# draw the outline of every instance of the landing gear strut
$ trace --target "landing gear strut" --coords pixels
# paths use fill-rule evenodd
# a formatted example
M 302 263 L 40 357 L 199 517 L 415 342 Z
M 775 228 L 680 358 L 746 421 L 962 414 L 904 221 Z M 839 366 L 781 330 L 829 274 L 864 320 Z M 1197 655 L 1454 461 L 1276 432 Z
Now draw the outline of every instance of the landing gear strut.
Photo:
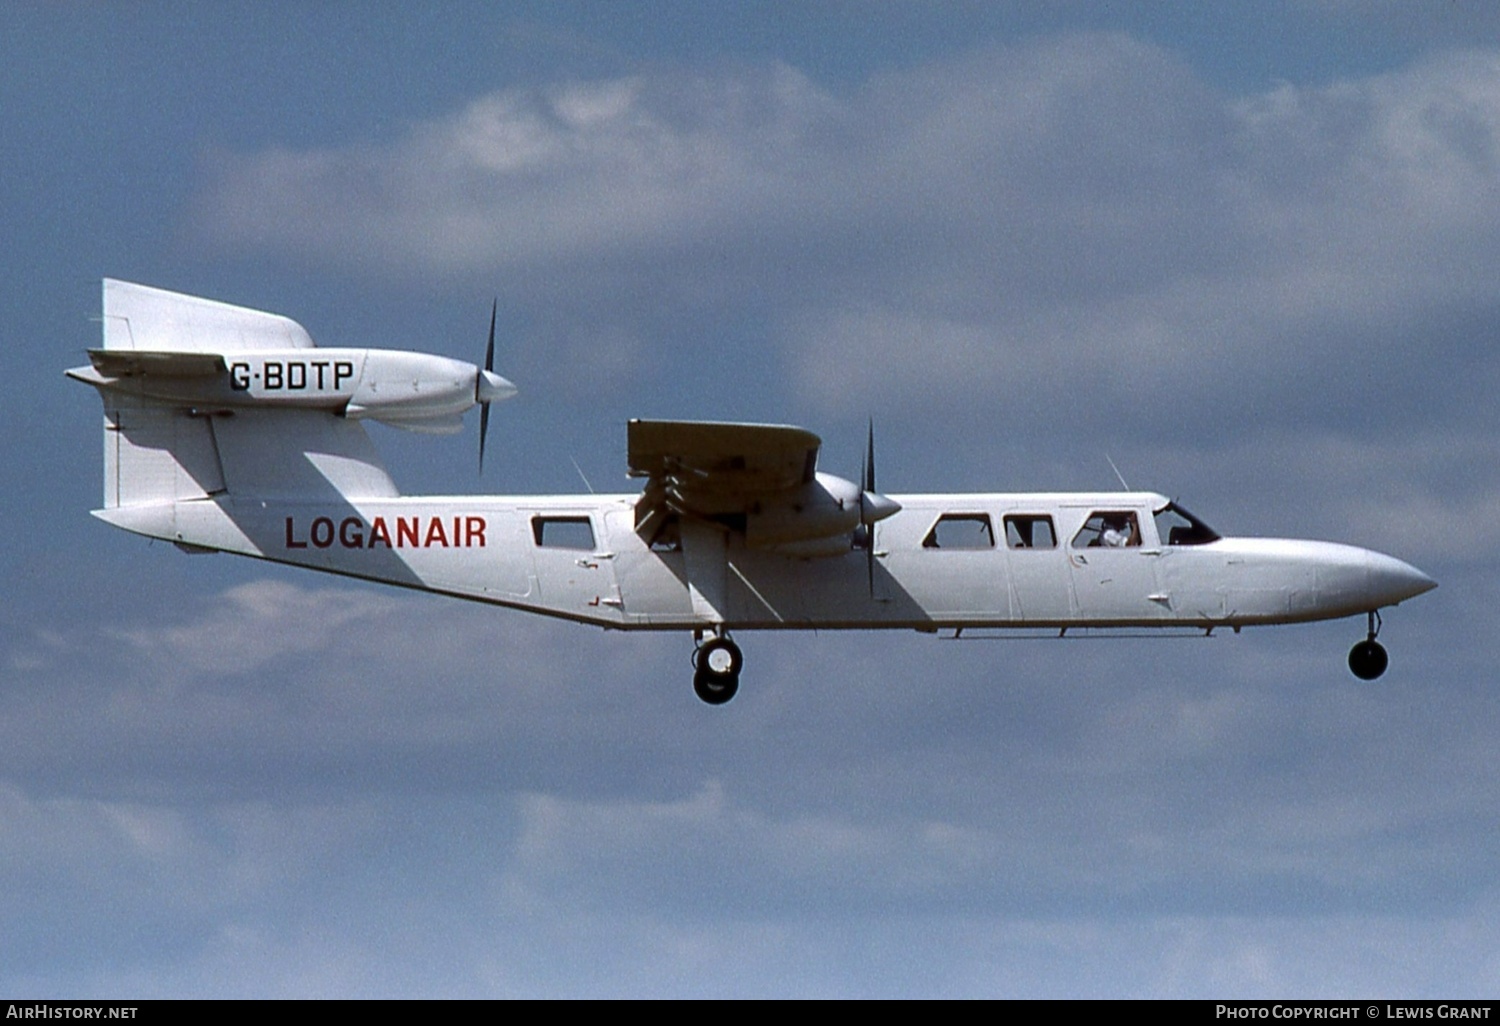
M 1353 646 L 1349 654 L 1348 661 L 1350 669 L 1354 675 L 1362 680 L 1373 680 L 1379 678 L 1388 667 L 1388 656 L 1383 646 L 1376 641 L 1381 624 L 1381 620 L 1378 611 L 1372 610 L 1367 614 L 1368 622 L 1368 630 L 1367 639 Z
M 695 650 L 693 658 L 695 668 L 694 689 L 698 697 L 707 704 L 720 705 L 732 699 L 737 691 L 743 660 L 741 649 L 725 634 L 719 633 L 704 642 Z

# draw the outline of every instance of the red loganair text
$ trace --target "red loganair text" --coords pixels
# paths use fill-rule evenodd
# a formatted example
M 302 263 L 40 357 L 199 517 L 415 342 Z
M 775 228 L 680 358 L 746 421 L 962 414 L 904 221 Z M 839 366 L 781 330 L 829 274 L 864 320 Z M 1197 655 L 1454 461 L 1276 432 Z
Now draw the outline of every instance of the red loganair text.
M 337 546 L 350 549 L 372 549 L 378 546 L 390 548 L 481 548 L 486 546 L 486 519 L 480 516 L 376 517 L 368 523 L 358 516 L 336 520 L 327 516 L 314 518 L 305 528 L 300 527 L 293 516 L 285 517 L 285 547 L 290 550 L 312 548 L 325 549 Z

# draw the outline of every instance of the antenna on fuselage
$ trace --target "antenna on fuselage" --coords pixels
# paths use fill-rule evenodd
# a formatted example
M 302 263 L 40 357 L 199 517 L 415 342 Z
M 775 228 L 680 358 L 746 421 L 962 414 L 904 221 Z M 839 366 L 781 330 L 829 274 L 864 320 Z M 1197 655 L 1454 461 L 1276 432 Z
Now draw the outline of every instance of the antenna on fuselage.
M 577 460 L 570 454 L 569 458 L 576 471 L 582 480 L 590 494 L 596 494 L 596 493 Z
M 1108 453 L 1104 453 L 1105 457 L 1110 466 L 1121 485 L 1123 490 L 1128 492 L 1132 490 Z

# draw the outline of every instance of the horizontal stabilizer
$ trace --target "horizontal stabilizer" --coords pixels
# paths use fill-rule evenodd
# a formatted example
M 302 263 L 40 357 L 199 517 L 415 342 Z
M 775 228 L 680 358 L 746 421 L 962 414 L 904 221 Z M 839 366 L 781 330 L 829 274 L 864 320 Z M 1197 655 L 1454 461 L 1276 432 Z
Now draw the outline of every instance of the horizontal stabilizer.
M 125 351 L 103 349 L 90 349 L 88 355 L 93 366 L 102 376 L 115 378 L 148 375 L 167 377 L 199 377 L 212 376 L 226 371 L 226 363 L 222 356 L 213 353 L 183 352 Z

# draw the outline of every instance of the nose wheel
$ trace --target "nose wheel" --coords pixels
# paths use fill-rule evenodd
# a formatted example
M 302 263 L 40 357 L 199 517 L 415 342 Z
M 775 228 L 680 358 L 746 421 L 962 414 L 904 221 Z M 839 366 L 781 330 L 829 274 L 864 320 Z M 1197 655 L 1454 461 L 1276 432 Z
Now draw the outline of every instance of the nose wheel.
M 741 649 L 726 635 L 720 634 L 709 638 L 696 649 L 693 659 L 695 670 L 693 683 L 695 692 L 703 702 L 713 705 L 724 704 L 734 697 L 738 688 L 743 659 Z
M 1389 660 L 1385 648 L 1376 641 L 1381 622 L 1378 611 L 1369 611 L 1368 616 L 1368 639 L 1353 646 L 1349 654 L 1348 661 L 1351 672 L 1360 679 L 1368 681 L 1379 678 L 1387 669 Z

